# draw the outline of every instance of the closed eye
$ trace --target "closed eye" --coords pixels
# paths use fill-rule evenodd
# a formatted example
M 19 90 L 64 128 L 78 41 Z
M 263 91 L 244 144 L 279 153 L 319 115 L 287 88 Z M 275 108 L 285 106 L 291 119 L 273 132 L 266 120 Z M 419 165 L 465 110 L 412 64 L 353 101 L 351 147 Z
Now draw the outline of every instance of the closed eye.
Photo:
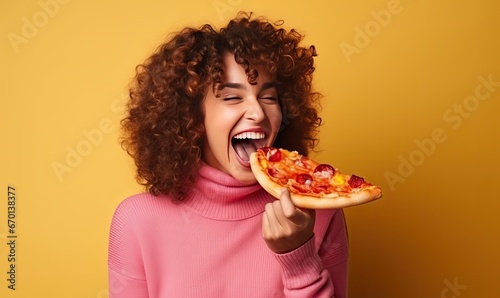
M 225 101 L 236 100 L 240 100 L 243 98 L 236 96 L 231 96 L 229 97 L 224 97 L 223 101 L 224 100 Z
M 262 103 L 267 104 L 273 105 L 278 103 L 278 98 L 273 96 L 263 96 L 258 99 L 262 102 Z

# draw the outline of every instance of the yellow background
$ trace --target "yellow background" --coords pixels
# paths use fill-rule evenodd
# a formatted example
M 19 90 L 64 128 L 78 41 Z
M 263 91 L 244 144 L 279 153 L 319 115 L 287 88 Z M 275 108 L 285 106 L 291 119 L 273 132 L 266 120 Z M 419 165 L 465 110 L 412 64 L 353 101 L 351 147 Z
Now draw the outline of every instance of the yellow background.
M 367 1 L 255 1 L 243 0 L 191 1 L 80 1 L 27 0 L 1 3 L 1 101 L 0 210 L 0 297 L 107 297 L 107 238 L 111 216 L 118 202 L 142 189 L 134 182 L 134 165 L 117 143 L 127 85 L 134 73 L 134 66 L 141 62 L 155 49 L 168 33 L 189 25 L 197 26 L 207 22 L 220 26 L 240 10 L 250 10 L 273 19 L 284 19 L 286 28 L 294 27 L 306 35 L 305 43 L 316 45 L 318 52 L 315 87 L 325 95 L 320 150 L 314 157 L 349 172 L 359 174 L 384 188 L 384 197 L 378 201 L 346 210 L 351 246 L 349 297 L 497 297 L 500 272 L 499 166 L 500 56 L 500 1 L 470 1 L 377 0 Z M 7 290 L 7 185 L 15 185 L 17 193 L 17 290 Z M 481 87 L 479 77 L 492 80 L 497 86 Z M 455 106 L 467 104 L 470 111 L 461 115 Z M 486 100 L 473 99 L 477 88 Z M 441 132 L 442 136 L 432 139 L 433 131 Z M 427 145 L 425 150 L 418 146 L 419 142 Z M 72 150 L 81 152 L 77 158 Z M 59 165 L 59 175 L 53 165 Z

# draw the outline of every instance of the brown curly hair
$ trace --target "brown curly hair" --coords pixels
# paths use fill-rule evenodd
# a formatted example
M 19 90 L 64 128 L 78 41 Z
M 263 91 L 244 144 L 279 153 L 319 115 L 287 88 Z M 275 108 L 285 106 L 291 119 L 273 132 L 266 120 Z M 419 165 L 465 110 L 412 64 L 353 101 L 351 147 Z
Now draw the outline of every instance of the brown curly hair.
M 312 76 L 314 71 L 313 58 L 316 54 L 314 46 L 306 48 L 298 45 L 304 37 L 293 29 L 288 31 L 282 28 L 283 20 L 273 23 L 262 17 L 256 18 L 250 13 L 240 12 L 226 27 L 216 31 L 213 26 L 206 24 L 199 28 L 186 28 L 172 36 L 156 50 L 154 54 L 136 68 L 136 74 L 130 89 L 130 100 L 127 105 L 127 115 L 121 122 L 123 131 L 122 146 L 134 158 L 137 169 L 137 181 L 154 195 L 164 194 L 176 199 L 182 199 L 190 185 L 194 182 L 201 161 L 202 139 L 204 131 L 201 103 L 210 86 L 215 91 L 218 85 L 223 82 L 223 54 L 227 52 L 234 53 L 236 62 L 244 67 L 249 83 L 254 84 L 258 75 L 257 68 L 267 71 L 277 84 L 278 96 L 283 112 L 284 128 L 278 134 L 274 146 L 297 151 L 305 156 L 317 143 L 316 137 L 321 121 L 318 112 L 320 94 L 312 91 Z

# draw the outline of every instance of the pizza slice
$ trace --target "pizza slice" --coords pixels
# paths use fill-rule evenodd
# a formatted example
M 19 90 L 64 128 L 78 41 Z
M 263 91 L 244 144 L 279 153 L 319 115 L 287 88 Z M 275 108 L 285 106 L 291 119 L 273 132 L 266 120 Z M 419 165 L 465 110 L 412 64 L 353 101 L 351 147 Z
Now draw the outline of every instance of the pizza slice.
M 282 188 L 288 188 L 293 202 L 297 207 L 312 209 L 335 209 L 363 204 L 382 197 L 381 188 L 365 181 L 361 176 L 344 174 L 329 164 L 320 164 L 294 151 L 271 147 L 264 147 L 251 154 L 250 159 L 251 168 L 257 180 L 270 194 L 279 199 Z

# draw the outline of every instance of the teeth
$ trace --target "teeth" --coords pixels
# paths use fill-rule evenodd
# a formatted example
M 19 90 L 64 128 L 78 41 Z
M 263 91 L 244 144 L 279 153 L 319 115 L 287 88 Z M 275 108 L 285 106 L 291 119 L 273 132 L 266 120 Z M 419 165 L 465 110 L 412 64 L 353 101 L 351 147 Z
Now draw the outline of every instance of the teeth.
M 239 139 L 264 139 L 265 135 L 264 133 L 260 132 L 244 132 L 234 136 L 234 138 Z

